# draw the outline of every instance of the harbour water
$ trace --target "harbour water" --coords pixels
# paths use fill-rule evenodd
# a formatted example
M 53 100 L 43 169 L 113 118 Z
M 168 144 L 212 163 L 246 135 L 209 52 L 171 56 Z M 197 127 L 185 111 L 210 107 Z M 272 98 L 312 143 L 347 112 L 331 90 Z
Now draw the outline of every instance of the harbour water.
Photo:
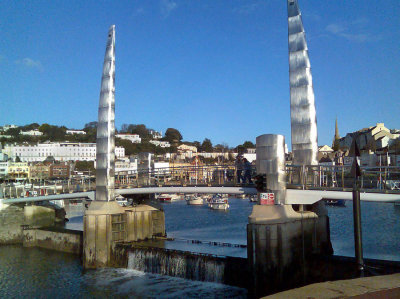
M 217 283 L 192 281 L 185 279 L 146 273 L 132 269 L 107 269 L 82 271 L 81 262 L 76 256 L 34 248 L 23 248 L 19 246 L 0 246 L 0 297 L 20 298 L 24 297 L 41 298 L 55 297 L 60 298 L 104 298 L 108 297 L 129 298 L 247 298 L 247 290 Z M 162 204 L 165 211 L 167 235 L 178 240 L 165 243 L 167 248 L 240 257 L 246 257 L 246 248 L 242 246 L 231 247 L 227 244 L 245 245 L 247 218 L 251 212 L 252 205 L 248 200 L 231 198 L 229 211 L 212 211 L 206 206 L 188 206 L 184 201 Z M 362 215 L 364 256 L 370 258 L 394 260 L 400 261 L 400 225 L 398 220 L 400 216 L 400 207 L 390 204 L 368 203 L 362 202 Z M 351 202 L 348 202 L 346 207 L 328 207 L 331 225 L 331 238 L 336 255 L 354 256 L 353 241 L 352 210 Z M 69 207 L 70 220 L 66 227 L 82 230 L 82 216 L 79 215 L 81 207 Z M 187 240 L 203 241 L 193 243 Z

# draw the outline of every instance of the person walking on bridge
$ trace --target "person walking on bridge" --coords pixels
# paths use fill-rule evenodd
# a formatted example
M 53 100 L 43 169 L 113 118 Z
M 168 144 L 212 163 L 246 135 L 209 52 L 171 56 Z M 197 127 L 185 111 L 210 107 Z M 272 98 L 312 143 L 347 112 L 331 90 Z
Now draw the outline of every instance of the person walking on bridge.
M 243 182 L 245 185 L 246 181 L 250 184 L 252 183 L 251 176 L 252 167 L 250 162 L 245 158 L 243 158 L 243 162 L 244 174 Z
M 243 175 L 242 177 L 243 166 L 242 157 L 238 155 L 235 161 L 236 173 L 237 179 L 237 183 L 239 184 L 243 182 Z

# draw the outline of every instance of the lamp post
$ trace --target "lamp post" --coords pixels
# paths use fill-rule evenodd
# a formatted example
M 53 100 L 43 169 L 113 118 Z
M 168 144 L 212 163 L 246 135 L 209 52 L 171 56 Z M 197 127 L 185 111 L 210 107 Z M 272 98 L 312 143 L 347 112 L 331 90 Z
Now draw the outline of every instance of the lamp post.
M 360 196 L 360 192 L 358 179 L 361 175 L 361 171 L 356 158 L 360 156 L 360 152 L 356 142 L 356 137 L 353 137 L 353 141 L 350 149 L 349 156 L 353 157 L 353 161 L 351 169 L 351 174 L 354 178 L 353 191 L 353 216 L 354 232 L 355 254 L 358 269 L 363 275 L 364 265 L 363 257 L 362 238 L 361 219 Z

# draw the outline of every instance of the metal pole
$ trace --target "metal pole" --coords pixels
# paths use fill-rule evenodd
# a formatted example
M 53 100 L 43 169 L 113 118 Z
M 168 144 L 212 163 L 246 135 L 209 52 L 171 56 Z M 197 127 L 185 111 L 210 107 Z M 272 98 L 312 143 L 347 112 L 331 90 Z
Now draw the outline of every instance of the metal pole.
M 354 183 L 353 190 L 353 210 L 354 230 L 355 252 L 356 261 L 358 266 L 358 270 L 363 271 L 364 269 L 363 253 L 362 242 L 361 218 L 360 201 L 360 191 L 358 185 L 357 179 L 356 178 Z

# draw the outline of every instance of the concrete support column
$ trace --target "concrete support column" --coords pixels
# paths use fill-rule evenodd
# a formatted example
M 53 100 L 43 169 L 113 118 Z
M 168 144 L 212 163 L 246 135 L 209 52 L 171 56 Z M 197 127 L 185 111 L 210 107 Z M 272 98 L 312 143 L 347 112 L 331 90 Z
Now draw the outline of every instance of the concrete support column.
M 126 219 L 125 210 L 114 201 L 107 202 L 105 201 L 93 201 L 84 216 L 83 255 L 83 260 L 84 268 L 94 268 L 112 266 L 111 260 L 113 247 L 117 241 L 125 241 L 126 227 Z

